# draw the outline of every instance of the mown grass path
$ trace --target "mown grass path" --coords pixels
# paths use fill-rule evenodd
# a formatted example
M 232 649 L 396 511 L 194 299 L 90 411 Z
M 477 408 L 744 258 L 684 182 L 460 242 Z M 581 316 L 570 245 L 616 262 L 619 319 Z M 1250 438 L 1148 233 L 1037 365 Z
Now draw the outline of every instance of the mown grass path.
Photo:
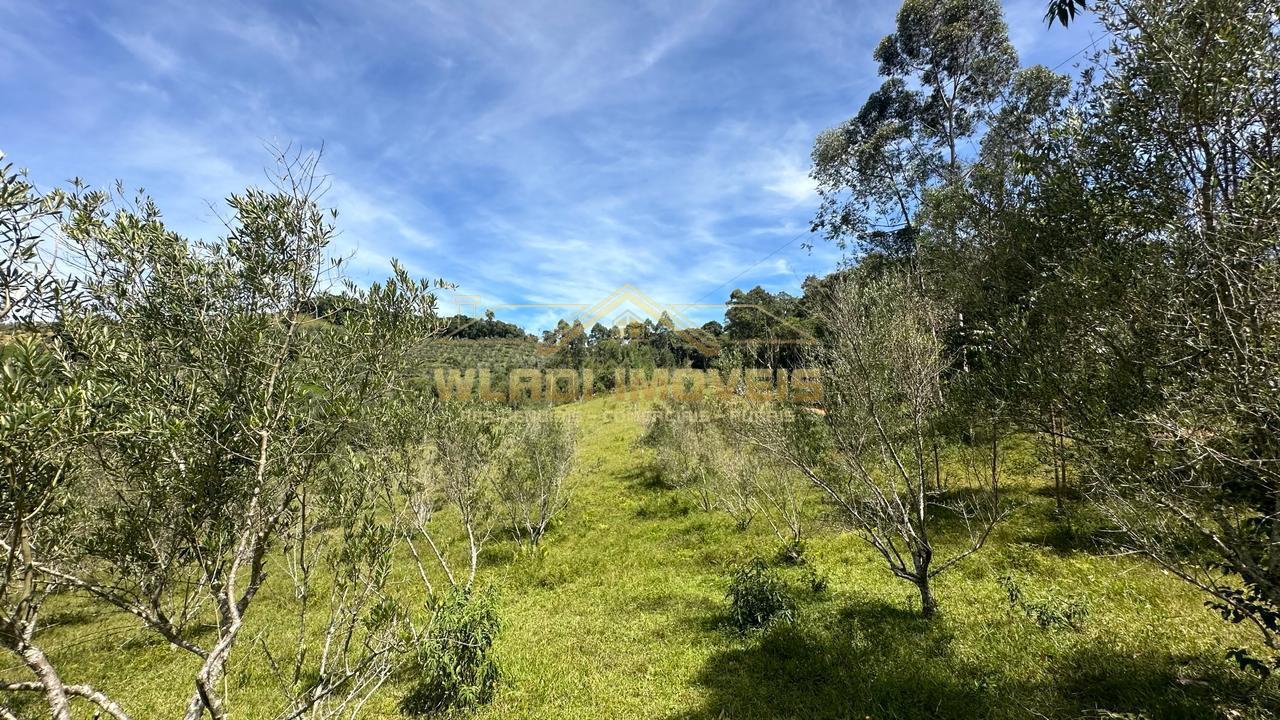
M 599 400 L 564 410 L 579 414 L 582 436 L 573 503 L 535 556 L 517 556 L 501 546 L 491 554 L 505 625 L 499 649 L 506 676 L 501 696 L 479 715 L 486 718 L 615 718 L 1076 717 L 1097 711 L 1146 712 L 1151 717 L 1218 717 L 1226 710 L 1250 712 L 1247 701 L 1216 706 L 1206 688 L 1242 688 L 1221 654 L 1234 635 L 1185 587 L 1143 563 L 1064 548 L 1046 528 L 1051 501 L 1036 489 L 1039 473 L 1020 490 L 1018 518 L 1000 531 L 989 548 L 942 579 L 938 589 L 943 615 L 929 623 L 915 617 L 912 588 L 891 578 L 875 554 L 853 536 L 827 524 L 809 541 L 809 565 L 831 578 L 830 590 L 816 595 L 800 580 L 801 569 L 781 568 L 801 599 L 802 621 L 743 639 L 723 627 L 727 574 L 734 563 L 756 555 L 771 557 L 778 544 L 761 522 L 739 532 L 726 516 L 697 511 L 679 493 L 662 487 L 648 471 L 649 453 L 635 445 L 643 430 L 643 409 Z M 1011 571 L 1034 593 L 1079 599 L 1091 610 L 1082 631 L 1046 630 L 1011 608 L 996 578 Z

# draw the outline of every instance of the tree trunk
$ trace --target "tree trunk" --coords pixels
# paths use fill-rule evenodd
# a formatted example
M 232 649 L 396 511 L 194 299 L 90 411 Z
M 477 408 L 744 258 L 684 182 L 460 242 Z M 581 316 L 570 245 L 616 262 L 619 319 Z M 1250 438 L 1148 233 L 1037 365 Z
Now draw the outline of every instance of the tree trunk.
M 36 677 L 42 688 L 52 720 L 72 720 L 67 692 L 58 673 L 41 649 L 29 644 L 18 635 L 13 638 L 6 638 L 6 643 L 22 659 L 23 663 Z M 16 644 L 11 644 L 7 641 L 16 639 Z M 15 628 L 7 628 L 10 632 Z
M 918 578 L 916 582 L 920 594 L 921 602 L 921 616 L 927 618 L 933 616 L 937 610 L 937 602 L 931 591 L 929 578 L 927 572 Z
M 20 558 L 22 565 L 18 578 L 20 582 L 17 587 L 19 593 L 16 604 L 0 630 L 3 645 L 20 657 L 24 665 L 34 674 L 43 690 L 52 720 L 70 720 L 71 716 L 67 693 L 59 674 L 42 649 L 30 643 L 35 627 L 37 602 L 33 600 L 35 593 L 35 583 L 29 527 L 19 519 L 13 530 L 13 546 Z M 22 518 L 25 512 L 23 504 L 18 502 L 15 517 Z M 12 550 L 9 557 L 10 569 L 15 559 Z M 9 577 L 9 570 L 4 574 Z
M 1060 447 L 1058 439 L 1059 424 L 1056 413 L 1051 410 L 1050 421 L 1051 461 L 1054 473 L 1054 493 L 1056 510 L 1060 515 L 1064 510 L 1065 477 L 1064 463 L 1060 455 Z
M 225 669 L 225 654 L 218 657 L 207 659 L 196 679 L 196 687 L 186 705 L 184 712 L 184 720 L 200 720 L 208 710 L 209 716 L 216 719 L 224 715 L 221 699 L 211 690 L 220 681 Z
M 921 605 L 921 613 L 923 617 L 928 618 L 935 614 L 937 607 L 937 602 L 932 592 L 930 584 L 930 569 L 932 558 L 932 549 L 926 537 L 921 533 L 923 544 L 912 552 L 914 581 L 920 593 Z

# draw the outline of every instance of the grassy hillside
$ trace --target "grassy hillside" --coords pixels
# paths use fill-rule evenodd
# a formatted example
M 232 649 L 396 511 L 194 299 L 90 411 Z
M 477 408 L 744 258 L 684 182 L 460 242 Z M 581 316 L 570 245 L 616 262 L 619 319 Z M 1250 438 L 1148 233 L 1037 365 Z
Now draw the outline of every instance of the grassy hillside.
M 1042 478 L 1024 450 L 1006 453 L 1020 509 L 986 549 L 938 580 L 941 615 L 928 623 L 914 616 L 914 589 L 890 577 L 878 557 L 855 537 L 816 518 L 807 567 L 779 567 L 800 598 L 799 622 L 742 638 L 724 626 L 727 573 L 733 564 L 758 554 L 772 558 L 778 543 L 760 522 L 740 532 L 727 516 L 699 512 L 678 492 L 664 488 L 647 470 L 647 453 L 635 445 L 643 427 L 636 408 L 603 399 L 561 410 L 581 413 L 581 442 L 572 503 L 535 555 L 520 554 L 509 541 L 494 542 L 485 555 L 484 581 L 497 589 L 504 628 L 496 648 L 505 674 L 498 696 L 477 718 L 895 718 L 1266 717 L 1242 698 L 1251 680 L 1230 668 L 1223 649 L 1246 642 L 1244 635 L 1221 621 L 1185 586 L 1138 559 L 1096 554 L 1085 538 L 1054 525 Z M 144 652 L 116 653 L 141 641 L 129 620 L 84 605 L 57 613 L 52 645 L 69 681 L 90 680 L 122 699 L 137 718 L 171 717 L 187 690 L 174 685 L 189 662 L 182 652 L 155 643 Z M 1079 602 L 1089 610 L 1079 629 L 1042 629 L 1024 610 L 1012 608 L 998 578 L 1011 573 L 1028 597 Z M 227 682 L 233 718 L 269 717 L 280 701 L 261 662 L 254 673 L 233 671 Z M 289 598 L 277 570 L 240 653 L 260 653 L 273 643 Z M 829 578 L 829 589 L 815 593 L 804 579 L 810 569 Z M 371 718 L 395 713 L 393 691 L 370 711 Z M 407 588 L 414 571 L 401 568 Z
M 536 368 L 542 365 L 536 343 L 531 340 L 446 338 L 429 341 L 422 346 L 420 356 L 424 367 L 456 369 L 483 367 L 506 370 L 513 368 Z

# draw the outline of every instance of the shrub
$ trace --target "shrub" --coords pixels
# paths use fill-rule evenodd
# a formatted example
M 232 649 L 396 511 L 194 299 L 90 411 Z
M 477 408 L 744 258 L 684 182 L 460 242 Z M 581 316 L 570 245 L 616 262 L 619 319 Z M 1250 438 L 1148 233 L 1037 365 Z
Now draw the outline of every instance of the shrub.
M 805 556 L 806 546 L 803 540 L 793 540 L 783 544 L 777 551 L 777 562 L 787 565 L 803 565 L 805 562 Z
M 825 573 L 821 573 L 811 565 L 807 565 L 802 572 L 802 578 L 811 591 L 819 594 L 825 592 L 829 585 L 829 579 Z
M 1010 575 L 1005 574 L 997 580 L 1006 593 L 1010 606 L 1022 612 L 1042 629 L 1061 628 L 1080 632 L 1088 615 L 1088 608 L 1080 598 L 1063 597 L 1049 593 L 1029 593 Z
M 500 626 L 491 594 L 457 590 L 440 598 L 433 610 L 433 617 L 412 659 L 410 671 L 418 675 L 401 703 L 401 711 L 411 716 L 427 716 L 455 709 L 469 709 L 485 703 L 492 698 L 499 676 L 499 670 L 492 656 L 492 645 Z
M 554 412 L 527 411 L 513 418 L 506 442 L 504 460 L 494 479 L 494 489 L 500 510 L 510 531 L 521 542 L 535 547 L 546 531 L 554 516 L 567 506 L 569 500 L 566 481 L 572 467 L 576 450 L 576 430 L 568 419 Z
M 758 558 L 734 568 L 728 594 L 731 624 L 741 633 L 763 627 L 775 621 L 789 622 L 795 618 L 795 603 L 783 582 L 763 560 Z
M 667 405 L 656 405 L 643 433 L 637 442 L 641 447 L 658 448 L 670 441 L 672 434 L 672 428 L 675 422 L 674 413 Z

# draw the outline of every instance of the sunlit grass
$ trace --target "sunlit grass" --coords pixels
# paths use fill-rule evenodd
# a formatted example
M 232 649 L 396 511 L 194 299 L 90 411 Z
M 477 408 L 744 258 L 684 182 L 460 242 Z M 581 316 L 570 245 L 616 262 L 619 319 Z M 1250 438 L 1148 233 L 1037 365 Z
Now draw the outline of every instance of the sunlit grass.
M 509 541 L 494 542 L 485 553 L 482 582 L 498 591 L 504 627 L 496 646 L 504 675 L 498 697 L 477 718 L 842 718 L 847 717 L 1072 718 L 1141 712 L 1146 717 L 1265 717 L 1260 703 L 1275 701 L 1270 685 L 1249 696 L 1257 682 L 1232 668 L 1223 651 L 1251 639 L 1204 607 L 1202 597 L 1139 558 L 1107 556 L 1089 545 L 1086 522 L 1070 533 L 1053 513 L 1053 502 L 1024 442 L 1004 454 L 1017 510 L 985 549 L 937 580 L 941 614 L 929 622 L 917 618 L 915 589 L 891 577 L 872 549 L 820 517 L 808 542 L 808 565 L 831 579 L 827 591 L 814 594 L 803 580 L 804 568 L 779 566 L 800 600 L 798 622 L 741 638 L 723 625 L 729 568 L 755 555 L 773 558 L 779 544 L 761 520 L 740 532 L 726 515 L 702 513 L 676 491 L 664 488 L 648 470 L 648 452 L 635 444 L 643 428 L 630 407 L 603 399 L 561 410 L 580 413 L 582 436 L 571 504 L 534 553 L 524 553 Z M 192 660 L 183 653 L 147 639 L 130 620 L 82 602 L 55 608 L 48 642 L 68 681 L 89 681 L 116 695 L 137 718 L 173 717 L 187 694 Z M 262 643 L 284 650 L 292 617 L 292 591 L 278 570 L 263 594 L 232 664 L 226 683 L 233 718 L 272 717 L 282 701 L 262 661 Z M 1035 594 L 1079 600 L 1089 611 L 1079 631 L 1043 628 L 1011 605 L 997 579 L 1008 572 Z M 371 718 L 395 713 L 395 687 L 369 709 Z M 414 589 L 416 572 L 404 561 L 397 566 L 397 586 Z

